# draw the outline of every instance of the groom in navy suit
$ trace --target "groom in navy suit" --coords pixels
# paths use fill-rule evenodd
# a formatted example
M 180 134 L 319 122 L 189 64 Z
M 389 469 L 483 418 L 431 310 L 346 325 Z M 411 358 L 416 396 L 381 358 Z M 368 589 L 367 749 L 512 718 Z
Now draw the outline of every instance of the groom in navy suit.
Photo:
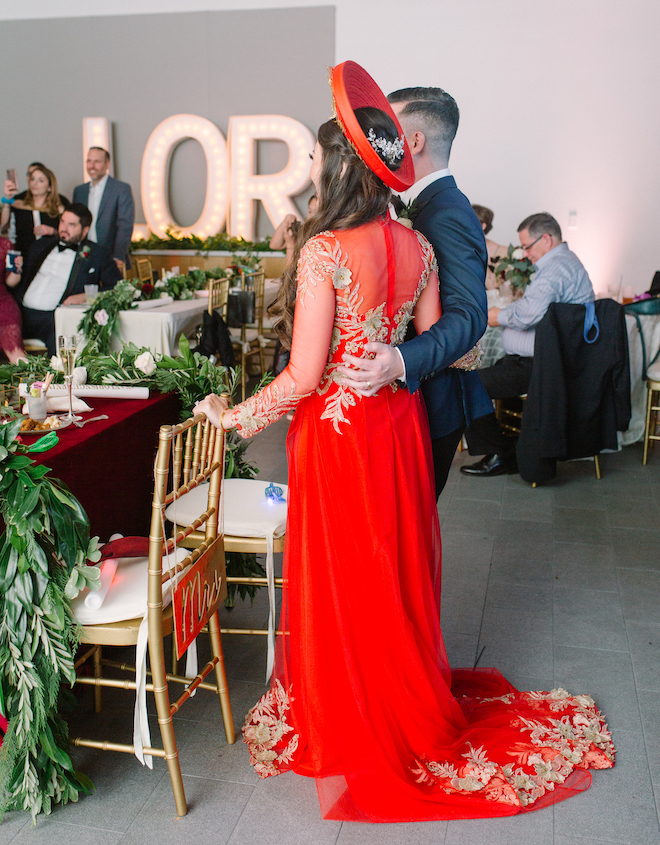
M 487 304 L 485 288 L 487 253 L 482 227 L 468 200 L 458 189 L 448 167 L 451 146 L 458 126 L 459 112 L 455 100 L 441 88 L 408 88 L 393 92 L 388 98 L 400 122 L 413 157 L 416 181 L 401 197 L 404 203 L 412 202 L 409 214 L 414 226 L 432 243 L 437 258 L 442 317 L 431 329 L 407 341 L 398 348 L 378 343 L 367 344 L 367 350 L 375 352 L 375 358 L 368 360 L 346 355 L 347 368 L 339 368 L 344 382 L 362 395 L 373 396 L 381 387 L 397 380 L 405 381 L 411 393 L 421 387 L 427 407 L 430 425 L 437 497 L 442 492 L 457 447 L 465 427 L 474 419 L 492 412 L 492 404 L 476 372 L 450 367 L 472 348 L 485 331 L 487 323 Z
M 110 155 L 105 149 L 98 147 L 91 147 L 87 153 L 86 168 L 91 181 L 74 188 L 73 201 L 82 203 L 92 211 L 93 222 L 88 239 L 108 249 L 120 268 L 124 265 L 131 268 L 129 249 L 134 223 L 134 202 L 130 185 L 115 179 L 109 175 Z

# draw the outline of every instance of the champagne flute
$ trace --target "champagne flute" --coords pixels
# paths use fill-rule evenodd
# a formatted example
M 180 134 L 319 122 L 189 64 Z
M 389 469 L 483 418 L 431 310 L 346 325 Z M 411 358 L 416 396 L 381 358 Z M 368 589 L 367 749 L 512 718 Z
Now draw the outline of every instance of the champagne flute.
M 61 415 L 62 421 L 70 423 L 81 419 L 82 418 L 73 414 L 72 399 L 72 383 L 73 373 L 77 344 L 77 339 L 75 335 L 73 336 L 58 336 L 58 352 L 62 363 L 65 381 L 68 387 L 69 409 L 68 415 Z

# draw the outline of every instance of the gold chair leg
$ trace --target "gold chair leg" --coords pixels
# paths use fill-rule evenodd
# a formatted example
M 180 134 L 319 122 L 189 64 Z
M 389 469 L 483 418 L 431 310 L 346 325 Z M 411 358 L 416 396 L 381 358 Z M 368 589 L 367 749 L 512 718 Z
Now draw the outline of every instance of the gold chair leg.
M 653 390 L 647 387 L 647 400 L 644 439 L 643 465 L 647 464 L 649 444 L 650 441 L 651 425 Z
M 599 457 L 600 456 L 596 455 L 594 457 L 594 461 L 595 469 L 597 480 L 601 480 L 601 471 L 600 466 Z
M 165 668 L 162 635 L 155 643 L 150 639 L 149 648 L 154 695 L 159 726 L 169 772 L 178 817 L 184 816 L 187 812 L 187 807 L 178 754 L 172 721 Z
M 101 656 L 102 657 L 100 645 L 95 648 L 93 661 L 94 663 L 94 676 L 97 680 L 102 678 Z M 95 685 L 95 713 L 100 713 L 102 708 L 102 687 L 98 684 Z
M 212 647 L 213 656 L 218 658 L 215 668 L 216 680 L 222 712 L 227 743 L 232 745 L 235 741 L 235 731 L 229 695 L 220 634 L 220 626 L 218 613 L 217 612 L 209 618 L 208 626 Z

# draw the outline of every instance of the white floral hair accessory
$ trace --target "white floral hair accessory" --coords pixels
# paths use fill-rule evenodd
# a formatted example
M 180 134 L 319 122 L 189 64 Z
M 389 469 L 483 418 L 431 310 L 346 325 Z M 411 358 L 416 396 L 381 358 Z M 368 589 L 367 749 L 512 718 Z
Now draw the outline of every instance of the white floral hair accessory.
M 384 137 L 376 136 L 373 128 L 370 128 L 367 136 L 370 143 L 374 150 L 382 156 L 390 167 L 396 164 L 403 158 L 404 152 L 404 139 L 403 135 L 395 141 L 386 140 Z

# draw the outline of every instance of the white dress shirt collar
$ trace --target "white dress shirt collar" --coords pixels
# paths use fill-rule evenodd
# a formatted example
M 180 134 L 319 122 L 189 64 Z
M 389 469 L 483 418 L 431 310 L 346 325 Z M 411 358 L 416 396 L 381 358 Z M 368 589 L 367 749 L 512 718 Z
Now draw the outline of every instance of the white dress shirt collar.
M 400 194 L 401 201 L 407 204 L 416 199 L 423 190 L 437 180 L 451 175 L 449 168 L 445 168 L 429 174 L 415 182 L 410 188 Z

